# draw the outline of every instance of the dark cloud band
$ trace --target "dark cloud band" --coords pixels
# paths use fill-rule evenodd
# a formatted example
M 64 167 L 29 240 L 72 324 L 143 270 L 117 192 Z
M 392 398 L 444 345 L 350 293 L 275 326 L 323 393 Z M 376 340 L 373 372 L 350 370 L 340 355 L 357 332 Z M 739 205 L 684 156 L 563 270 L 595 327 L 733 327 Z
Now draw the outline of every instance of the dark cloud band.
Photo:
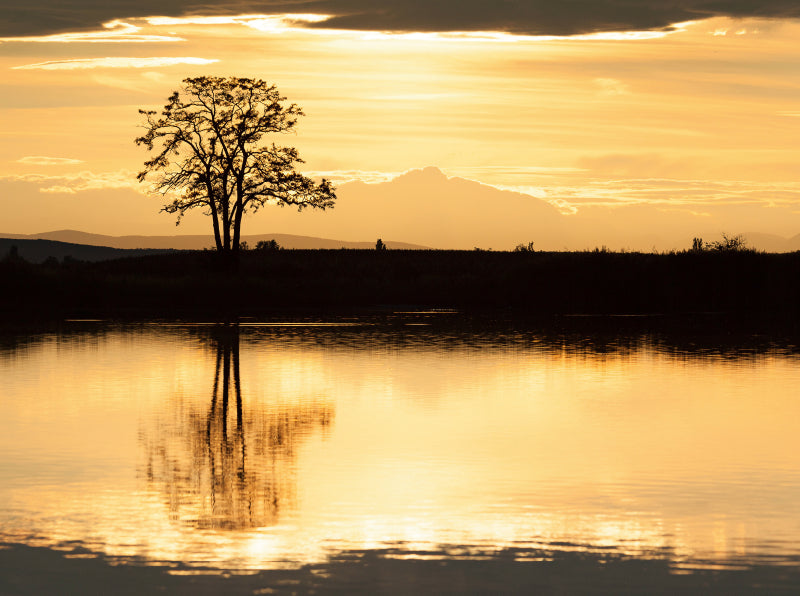
M 334 15 L 329 20 L 308 26 L 327 28 L 390 31 L 503 31 L 518 34 L 566 35 L 606 31 L 645 30 L 667 29 L 675 23 L 717 16 L 783 18 L 800 18 L 800 2 L 796 0 L 260 0 L 237 0 L 203 3 L 196 0 L 176 0 L 168 2 L 153 0 L 85 0 L 66 3 L 61 0 L 0 0 L 0 37 L 19 37 L 95 29 L 102 23 L 115 19 L 150 16 L 224 15 L 247 14 L 310 13 Z

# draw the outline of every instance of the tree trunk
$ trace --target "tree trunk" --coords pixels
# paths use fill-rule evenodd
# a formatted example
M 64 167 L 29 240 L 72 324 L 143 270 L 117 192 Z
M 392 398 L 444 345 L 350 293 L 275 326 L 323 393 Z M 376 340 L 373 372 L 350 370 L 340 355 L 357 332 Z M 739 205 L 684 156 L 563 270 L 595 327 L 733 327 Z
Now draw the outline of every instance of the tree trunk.
M 221 201 L 223 235 L 223 252 L 230 252 L 231 248 L 231 243 L 230 228 L 231 226 L 228 200 Z
M 217 203 L 210 192 L 209 194 L 209 199 L 211 210 L 215 243 L 216 248 L 218 252 L 222 252 L 222 241 L 220 231 L 219 217 Z
M 247 155 L 243 150 L 243 161 L 241 170 L 236 179 L 236 201 L 233 216 L 234 239 L 233 241 L 237 255 L 240 244 L 240 237 L 241 223 L 243 215 L 243 187 L 245 166 L 247 162 Z
M 240 235 L 243 212 L 241 203 L 241 199 L 237 199 L 236 209 L 233 220 L 234 236 L 233 243 L 235 245 L 237 252 L 240 245 L 241 233 Z

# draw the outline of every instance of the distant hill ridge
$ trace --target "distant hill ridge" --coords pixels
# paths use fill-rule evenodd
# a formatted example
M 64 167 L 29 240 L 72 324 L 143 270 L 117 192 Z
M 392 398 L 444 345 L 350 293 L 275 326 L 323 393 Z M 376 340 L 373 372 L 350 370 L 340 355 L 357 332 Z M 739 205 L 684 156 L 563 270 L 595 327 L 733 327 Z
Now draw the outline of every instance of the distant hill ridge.
M 0 238 L 0 260 L 9 254 L 12 248 L 16 246 L 16 254 L 24 260 L 33 263 L 41 263 L 52 257 L 60 261 L 68 257 L 81 261 L 94 262 L 122 258 L 174 252 L 173 249 L 123 249 L 104 246 L 98 246 L 57 241 L 53 240 L 20 238 Z
M 209 235 L 190 235 L 156 236 L 135 235 L 115 236 L 89 233 L 75 230 L 59 230 L 35 234 L 0 234 L 0 239 L 48 240 L 77 245 L 84 245 L 117 249 L 162 249 L 199 250 L 214 247 L 214 238 Z M 372 241 L 356 242 L 287 234 L 260 234 L 243 236 L 241 240 L 247 242 L 250 247 L 254 247 L 260 241 L 276 240 L 281 247 L 292 249 L 374 248 L 377 238 Z M 429 248 L 425 246 L 383 239 L 388 249 L 424 249 Z
M 41 262 L 51 255 L 61 260 L 65 255 L 82 260 L 93 261 L 175 250 L 200 250 L 213 247 L 213 237 L 204 235 L 188 235 L 158 236 L 136 235 L 114 236 L 90 233 L 74 230 L 58 230 L 35 234 L 0 234 L 0 258 L 7 254 L 11 245 L 16 244 L 21 257 L 32 262 Z M 259 241 L 276 240 L 281 247 L 292 249 L 370 249 L 375 247 L 375 241 L 357 242 L 288 234 L 260 234 L 243 236 L 242 240 L 247 242 L 253 249 Z M 776 235 L 752 232 L 743 234 L 748 246 L 762 251 L 779 253 L 800 251 L 800 234 L 787 238 Z M 432 248 L 427 246 L 384 239 L 384 243 L 391 249 L 424 250 Z M 703 237 L 709 242 L 717 237 Z M 685 246 L 676 248 L 689 248 L 688 242 Z

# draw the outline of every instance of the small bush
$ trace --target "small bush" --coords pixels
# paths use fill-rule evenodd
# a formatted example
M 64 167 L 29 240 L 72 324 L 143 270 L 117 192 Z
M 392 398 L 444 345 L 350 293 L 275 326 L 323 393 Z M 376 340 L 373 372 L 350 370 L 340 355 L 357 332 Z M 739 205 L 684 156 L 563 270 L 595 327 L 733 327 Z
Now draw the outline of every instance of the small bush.
M 718 252 L 739 252 L 751 250 L 747 245 L 745 239 L 742 235 L 730 236 L 723 233 L 723 237 L 722 240 L 712 242 L 707 245 L 707 249 Z
M 529 253 L 535 252 L 534 247 L 534 242 L 531 241 L 526 244 L 519 243 L 513 250 L 513 252 L 531 252 Z
M 256 246 L 256 250 L 267 251 L 275 251 L 283 249 L 275 239 L 272 239 L 268 241 L 262 240 L 257 242 Z

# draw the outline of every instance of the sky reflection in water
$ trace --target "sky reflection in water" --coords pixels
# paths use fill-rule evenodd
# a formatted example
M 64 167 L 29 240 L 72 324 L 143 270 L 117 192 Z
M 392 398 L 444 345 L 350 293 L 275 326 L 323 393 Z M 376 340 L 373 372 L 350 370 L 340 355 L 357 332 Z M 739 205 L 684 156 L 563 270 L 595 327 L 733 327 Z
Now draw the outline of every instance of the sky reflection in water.
M 0 428 L 0 540 L 50 545 L 71 541 L 116 556 L 245 568 L 279 567 L 323 560 L 328 552 L 396 546 L 429 551 L 456 544 L 479 552 L 501 548 L 615 549 L 624 553 L 672 558 L 679 566 L 795 562 L 800 551 L 797 385 L 800 378 L 794 348 L 690 349 L 652 335 L 548 333 L 510 328 L 475 328 L 442 314 L 404 313 L 383 320 L 277 321 L 229 327 L 210 325 L 121 325 L 87 321 L 65 323 L 59 332 L 3 338 L 0 350 L 4 412 Z

